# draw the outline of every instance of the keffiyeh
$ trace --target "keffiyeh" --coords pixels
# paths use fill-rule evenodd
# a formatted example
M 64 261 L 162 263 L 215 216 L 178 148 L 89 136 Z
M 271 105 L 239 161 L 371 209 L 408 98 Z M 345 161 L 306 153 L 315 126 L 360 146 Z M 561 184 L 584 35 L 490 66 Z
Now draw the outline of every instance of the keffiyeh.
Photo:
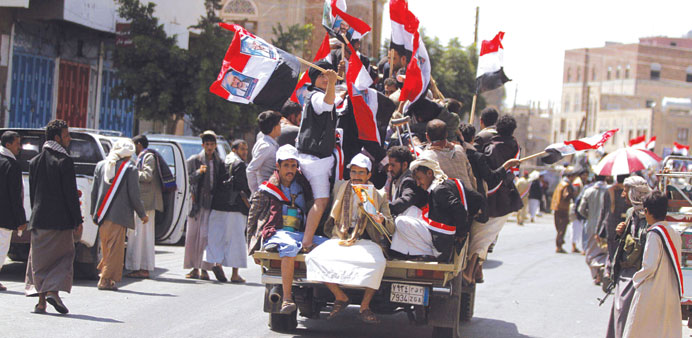
M 135 146 L 133 142 L 129 139 L 121 139 L 116 142 L 106 158 L 105 171 L 104 179 L 107 184 L 111 184 L 112 179 L 116 176 L 116 163 L 120 160 L 124 158 L 131 157 L 135 152 Z
M 645 197 L 652 191 L 645 179 L 641 177 L 637 176 L 632 176 L 625 179 L 624 184 L 629 190 L 628 195 L 631 203 L 635 210 L 640 211 L 643 207 L 643 202 Z

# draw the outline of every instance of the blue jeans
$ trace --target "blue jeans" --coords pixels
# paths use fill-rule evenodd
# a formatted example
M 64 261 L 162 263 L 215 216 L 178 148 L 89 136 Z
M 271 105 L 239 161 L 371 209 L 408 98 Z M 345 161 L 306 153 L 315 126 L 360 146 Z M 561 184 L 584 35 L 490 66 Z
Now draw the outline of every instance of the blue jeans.
M 263 247 L 269 245 L 277 245 L 280 257 L 296 257 L 302 248 L 302 241 L 304 236 L 304 232 L 299 232 L 289 231 L 281 229 L 279 230 L 271 237 L 264 242 Z M 315 235 L 313 238 L 313 244 L 319 245 L 329 239 L 322 236 Z

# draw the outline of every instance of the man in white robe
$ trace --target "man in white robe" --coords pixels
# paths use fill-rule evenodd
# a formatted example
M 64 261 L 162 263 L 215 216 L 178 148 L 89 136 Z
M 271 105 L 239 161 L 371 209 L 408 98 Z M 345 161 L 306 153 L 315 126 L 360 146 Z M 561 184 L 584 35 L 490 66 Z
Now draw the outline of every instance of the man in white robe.
M 586 220 L 584 224 L 584 237 L 585 241 L 583 245 L 587 266 L 588 264 L 593 280 L 596 285 L 600 285 L 601 281 L 599 270 L 604 266 L 607 253 L 599 245 L 597 235 L 600 217 L 603 206 L 604 199 L 607 193 L 607 187 L 604 176 L 597 175 L 595 184 L 586 189 L 578 207 L 578 211 Z
M 683 290 L 683 283 L 680 265 L 681 249 L 681 236 L 665 221 L 668 205 L 668 201 L 664 194 L 659 191 L 654 191 L 646 197 L 643 204 L 646 219 L 649 226 L 647 230 L 647 238 L 644 250 L 641 269 L 635 273 L 632 279 L 635 292 L 625 326 L 624 337 L 644 337 L 677 338 L 682 336 L 681 310 L 680 301 Z

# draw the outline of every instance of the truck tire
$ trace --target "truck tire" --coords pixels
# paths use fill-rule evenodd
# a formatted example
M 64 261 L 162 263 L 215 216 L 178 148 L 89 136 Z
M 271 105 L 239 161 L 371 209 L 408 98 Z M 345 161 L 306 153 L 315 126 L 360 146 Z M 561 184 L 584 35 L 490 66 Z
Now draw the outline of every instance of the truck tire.
M 433 327 L 432 336 L 432 338 L 454 338 L 454 330 L 453 328 L 441 327 Z
M 100 236 L 97 234 L 94 245 L 92 247 L 88 247 L 81 243 L 75 244 L 74 278 L 78 279 L 85 280 L 99 280 L 99 274 L 98 265 L 102 257 L 100 242 Z
M 285 315 L 286 314 L 270 313 L 269 316 L 269 326 L 272 331 L 281 332 L 285 333 L 290 332 L 296 329 L 297 325 L 297 311 L 294 311 L 293 313 Z
M 462 291 L 461 296 L 460 321 L 469 321 L 473 317 L 475 302 L 475 296 L 476 288 L 475 284 L 468 287 Z

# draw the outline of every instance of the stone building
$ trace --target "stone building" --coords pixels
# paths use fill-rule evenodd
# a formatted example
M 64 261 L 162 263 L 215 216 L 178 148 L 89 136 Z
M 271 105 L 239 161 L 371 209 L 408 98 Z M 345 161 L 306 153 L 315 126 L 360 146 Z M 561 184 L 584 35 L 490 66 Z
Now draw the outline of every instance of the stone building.
M 568 140 L 616 128 L 621 129 L 605 146 L 607 152 L 623 146 L 628 140 L 641 135 L 657 136 L 656 152 L 660 154 L 674 142 L 689 144 L 689 134 L 692 124 L 689 107 L 672 103 L 692 98 L 692 38 L 649 37 L 640 39 L 638 43 L 626 44 L 607 42 L 604 47 L 575 49 L 565 51 L 562 98 L 560 112 L 554 115 L 552 130 L 552 141 Z

